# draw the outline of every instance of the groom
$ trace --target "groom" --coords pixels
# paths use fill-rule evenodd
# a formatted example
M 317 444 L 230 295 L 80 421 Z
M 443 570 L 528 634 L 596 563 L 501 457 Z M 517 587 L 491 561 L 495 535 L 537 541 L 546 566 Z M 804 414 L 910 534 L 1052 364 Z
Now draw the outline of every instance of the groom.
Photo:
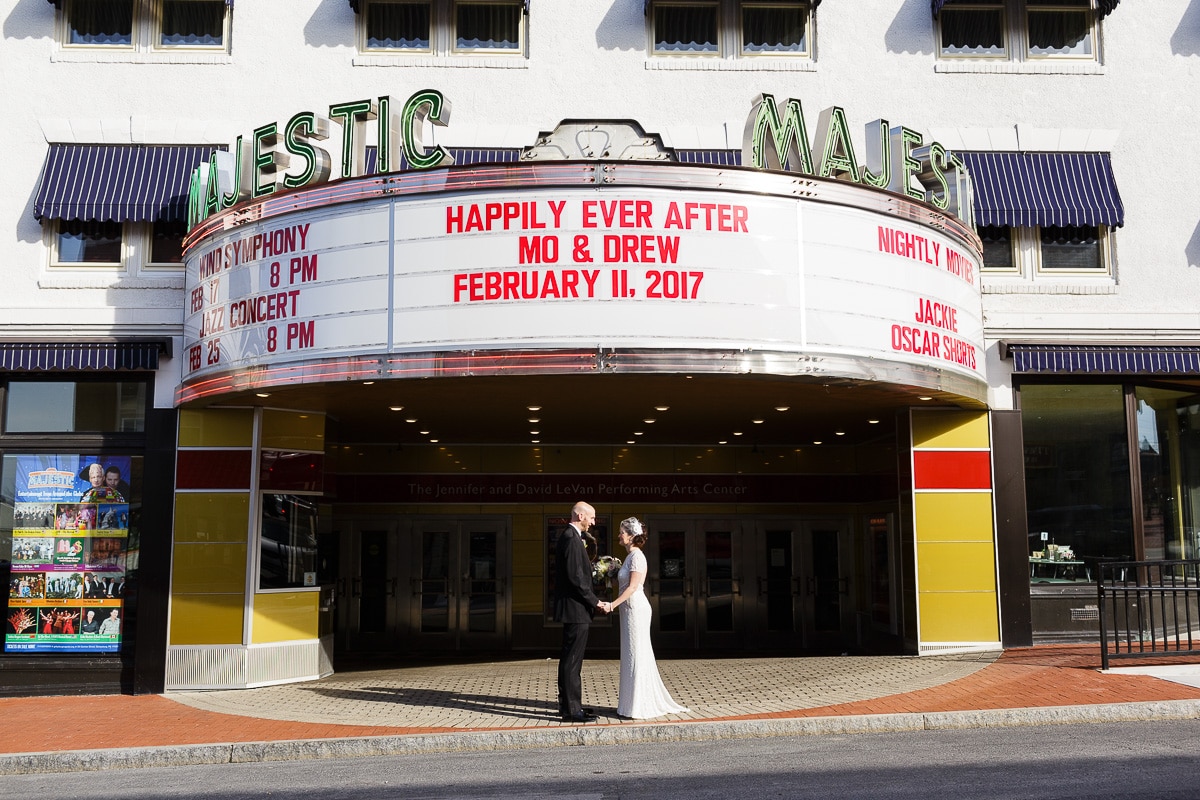
M 592 588 L 592 572 L 583 537 L 595 522 L 595 511 L 588 503 L 579 502 L 572 509 L 570 523 L 561 533 L 556 543 L 554 620 L 563 624 L 563 636 L 558 671 L 558 699 L 560 716 L 564 722 L 590 722 L 598 719 L 589 709 L 585 710 L 581 704 L 582 690 L 581 671 L 591 621 L 600 603 Z

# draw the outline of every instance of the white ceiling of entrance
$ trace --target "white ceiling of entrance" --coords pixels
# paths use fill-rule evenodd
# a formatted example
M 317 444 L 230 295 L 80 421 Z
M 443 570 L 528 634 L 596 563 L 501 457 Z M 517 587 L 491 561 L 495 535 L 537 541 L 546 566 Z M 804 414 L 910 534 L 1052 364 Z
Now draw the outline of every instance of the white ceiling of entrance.
M 777 446 L 845 445 L 894 440 L 896 412 L 910 406 L 955 406 L 955 398 L 928 391 L 861 382 L 729 375 L 582 375 L 449 378 L 322 384 L 262 390 L 263 397 L 251 393 L 235 399 L 223 397 L 218 405 L 253 405 L 324 412 L 332 418 L 327 440 L 338 443 L 457 444 L 571 444 L 634 445 L 713 444 Z

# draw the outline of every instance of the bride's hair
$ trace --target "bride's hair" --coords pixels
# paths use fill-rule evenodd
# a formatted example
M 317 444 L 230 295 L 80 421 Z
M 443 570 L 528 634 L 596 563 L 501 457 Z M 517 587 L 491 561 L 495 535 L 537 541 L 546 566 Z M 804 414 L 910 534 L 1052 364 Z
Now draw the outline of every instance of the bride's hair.
M 620 523 L 620 528 L 632 537 L 632 544 L 640 548 L 644 545 L 648 537 L 641 522 L 635 517 L 631 517 L 624 520 Z

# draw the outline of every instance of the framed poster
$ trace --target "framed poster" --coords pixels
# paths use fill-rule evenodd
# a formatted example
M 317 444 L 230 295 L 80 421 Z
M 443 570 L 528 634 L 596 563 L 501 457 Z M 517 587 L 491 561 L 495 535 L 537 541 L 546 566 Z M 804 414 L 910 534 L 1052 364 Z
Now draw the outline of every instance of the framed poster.
M 15 455 L 10 461 L 16 466 L 13 507 L 12 549 L 4 645 L 5 652 L 119 652 L 124 631 L 126 575 L 129 566 L 129 537 L 131 456 L 81 455 Z

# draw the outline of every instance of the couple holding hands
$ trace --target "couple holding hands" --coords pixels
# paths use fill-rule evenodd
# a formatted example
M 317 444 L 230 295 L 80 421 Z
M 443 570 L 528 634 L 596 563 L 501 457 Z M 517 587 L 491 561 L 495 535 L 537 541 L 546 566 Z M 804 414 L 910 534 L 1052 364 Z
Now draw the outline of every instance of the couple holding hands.
M 675 703 L 660 679 L 650 639 L 651 607 L 643 591 L 648 565 L 642 548 L 648 537 L 641 523 L 634 516 L 621 522 L 618 541 L 629 552 L 618 574 L 619 594 L 611 603 L 598 598 L 593 589 L 592 568 L 583 537 L 595 522 L 595 511 L 589 504 L 580 502 L 573 507 L 569 525 L 564 528 L 556 543 L 554 620 L 563 623 L 563 637 L 558 669 L 558 698 L 559 714 L 564 722 L 591 722 L 598 718 L 591 710 L 582 707 L 582 665 L 591 621 L 597 609 L 607 614 L 620 608 L 620 671 L 618 717 L 632 719 L 647 719 L 673 713 L 685 713 L 687 709 Z

